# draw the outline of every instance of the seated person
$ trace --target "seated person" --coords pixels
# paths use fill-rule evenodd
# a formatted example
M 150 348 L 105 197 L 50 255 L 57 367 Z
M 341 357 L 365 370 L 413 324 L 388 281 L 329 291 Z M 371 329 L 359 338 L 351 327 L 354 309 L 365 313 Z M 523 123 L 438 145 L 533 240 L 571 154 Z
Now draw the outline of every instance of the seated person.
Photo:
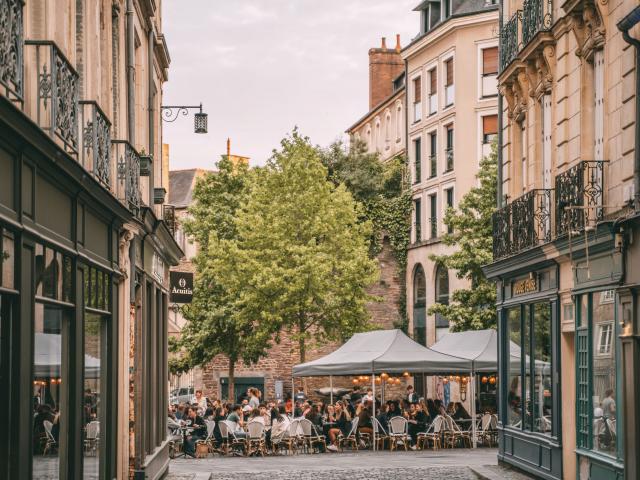
M 232 432 L 236 438 L 242 439 L 246 438 L 246 432 L 244 432 L 243 427 L 244 423 L 243 408 L 241 405 L 237 404 L 233 406 L 231 413 L 227 416 L 227 421 L 231 422 L 232 426 L 236 426 L 234 427 Z
M 195 446 L 197 441 L 207 438 L 207 426 L 203 418 L 197 414 L 197 407 L 187 407 L 186 412 L 187 412 L 186 423 L 193 429 L 191 433 L 187 438 L 184 447 L 186 453 L 191 456 L 195 456 Z

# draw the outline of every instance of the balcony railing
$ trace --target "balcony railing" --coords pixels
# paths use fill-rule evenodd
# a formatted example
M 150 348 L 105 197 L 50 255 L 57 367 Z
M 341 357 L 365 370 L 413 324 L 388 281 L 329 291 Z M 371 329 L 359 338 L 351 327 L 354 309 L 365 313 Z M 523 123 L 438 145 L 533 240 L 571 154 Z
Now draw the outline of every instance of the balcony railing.
M 80 113 L 81 117 L 80 122 L 81 126 L 80 131 L 80 143 L 81 147 L 80 154 L 80 159 L 81 163 L 86 170 L 93 174 L 96 179 L 108 189 L 112 188 L 112 180 L 114 177 L 113 164 L 111 160 L 111 124 L 107 117 L 95 101 L 80 101 Z
M 117 196 L 120 201 L 124 203 L 135 216 L 139 216 L 141 203 L 140 178 L 140 156 L 136 150 L 125 140 L 112 140 L 112 153 L 115 165 L 117 165 Z
M 20 0 L 0 0 L 0 84 L 4 90 L 4 95 L 12 101 L 22 101 L 23 93 L 23 12 L 24 1 Z
M 535 36 L 538 32 L 551 30 L 552 22 L 552 0 L 524 0 L 522 14 L 522 46 L 527 45 Z
M 555 182 L 556 200 L 556 235 L 560 236 L 570 233 L 582 231 L 586 226 L 591 225 L 603 218 L 604 214 L 603 204 L 604 166 L 605 161 L 583 161 L 556 176 Z
M 437 176 L 437 157 L 435 154 L 431 154 L 429 157 L 430 173 L 429 178 L 433 178 Z
M 454 168 L 454 151 L 452 147 L 450 147 L 445 150 L 446 156 L 446 167 L 445 172 L 449 172 L 453 170 Z
M 502 258 L 551 241 L 552 236 L 551 227 L 551 220 L 552 190 L 546 189 L 535 189 L 526 193 L 493 214 L 493 247 L 494 259 Z
M 175 237 L 177 226 L 177 221 L 175 211 L 175 205 L 165 204 L 162 207 L 163 219 L 167 227 L 173 236 Z
M 53 41 L 25 41 L 25 53 L 27 69 L 25 77 L 26 90 L 31 92 L 31 97 L 37 99 L 36 103 L 28 106 L 28 113 L 42 129 L 48 132 L 50 136 L 57 140 L 65 151 L 73 155 L 78 154 L 79 80 L 78 74 Z
M 504 70 L 517 56 L 519 52 L 521 44 L 519 40 L 520 37 L 519 32 L 521 27 L 522 11 L 518 9 L 511 18 L 502 26 L 500 34 L 501 48 L 500 60 L 501 70 Z

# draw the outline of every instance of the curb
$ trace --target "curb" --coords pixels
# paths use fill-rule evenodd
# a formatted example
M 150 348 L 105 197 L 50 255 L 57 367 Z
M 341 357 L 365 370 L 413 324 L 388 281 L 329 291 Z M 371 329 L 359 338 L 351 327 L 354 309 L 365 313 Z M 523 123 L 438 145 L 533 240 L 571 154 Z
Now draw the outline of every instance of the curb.
M 469 466 L 470 470 L 481 480 L 503 480 L 506 478 L 500 475 L 495 472 L 483 467 L 473 466 Z

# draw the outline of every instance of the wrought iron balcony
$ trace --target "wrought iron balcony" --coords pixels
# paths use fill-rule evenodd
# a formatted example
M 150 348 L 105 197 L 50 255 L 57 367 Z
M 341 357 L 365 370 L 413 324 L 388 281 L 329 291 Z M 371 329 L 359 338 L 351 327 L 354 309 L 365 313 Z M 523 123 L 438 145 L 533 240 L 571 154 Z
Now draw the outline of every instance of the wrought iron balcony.
M 165 204 L 162 207 L 163 219 L 167 227 L 173 236 L 175 237 L 177 226 L 177 221 L 175 211 L 175 205 Z
M 91 172 L 96 179 L 108 189 L 111 189 L 114 176 L 114 165 L 111 160 L 111 124 L 106 115 L 100 108 L 95 101 L 80 101 L 81 126 L 80 130 L 81 142 L 80 161 L 87 171 Z
M 117 196 L 120 201 L 124 203 L 135 216 L 139 216 L 141 204 L 140 177 L 140 156 L 136 150 L 126 140 L 112 140 L 112 153 L 115 165 L 117 165 Z
M 552 22 L 552 0 L 524 0 L 522 14 L 522 46 L 527 45 L 535 36 L 538 32 L 551 30 Z
M 430 173 L 429 178 L 433 178 L 437 176 L 437 155 L 433 154 L 429 156 Z
M 493 238 L 493 256 L 495 260 L 509 256 L 512 250 L 511 233 L 511 203 L 503 207 L 492 214 Z
M 23 10 L 24 2 L 21 0 L 0 0 L 0 86 L 2 86 L 6 97 L 13 101 L 22 101 L 23 93 Z
M 25 45 L 25 57 L 26 61 L 25 86 L 30 98 L 35 98 L 36 102 L 27 102 L 27 112 L 43 130 L 47 131 L 67 152 L 74 155 L 78 154 L 78 129 L 79 107 L 78 99 L 79 89 L 79 76 L 71 64 L 64 56 L 55 43 L 51 41 L 36 41 L 26 40 Z
M 604 167 L 605 161 L 583 161 L 556 176 L 555 182 L 556 200 L 556 235 L 558 236 L 581 231 L 587 226 L 601 220 L 604 215 L 603 205 Z
M 522 10 L 517 10 L 511 18 L 501 27 L 500 36 L 501 47 L 500 62 L 501 70 L 504 70 L 517 56 L 519 52 L 521 44 L 520 39 L 520 34 L 522 15 Z
M 446 167 L 445 172 L 449 172 L 453 170 L 454 166 L 454 151 L 452 147 L 445 149 L 446 157 Z

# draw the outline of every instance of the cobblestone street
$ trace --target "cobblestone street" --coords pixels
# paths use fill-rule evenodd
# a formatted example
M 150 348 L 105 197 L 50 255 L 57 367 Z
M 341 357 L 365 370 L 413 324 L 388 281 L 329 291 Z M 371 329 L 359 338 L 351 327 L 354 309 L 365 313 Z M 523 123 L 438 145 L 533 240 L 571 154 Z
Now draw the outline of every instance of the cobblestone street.
M 366 452 L 335 454 L 281 456 L 262 458 L 236 458 L 181 459 L 172 461 L 168 480 L 233 480 L 250 478 L 254 480 L 319 480 L 339 480 L 343 479 L 358 480 L 397 480 L 410 478 L 460 480 L 477 480 L 478 476 L 468 467 L 493 466 L 497 464 L 496 449 L 480 449 L 475 451 L 468 450 L 405 452 Z

